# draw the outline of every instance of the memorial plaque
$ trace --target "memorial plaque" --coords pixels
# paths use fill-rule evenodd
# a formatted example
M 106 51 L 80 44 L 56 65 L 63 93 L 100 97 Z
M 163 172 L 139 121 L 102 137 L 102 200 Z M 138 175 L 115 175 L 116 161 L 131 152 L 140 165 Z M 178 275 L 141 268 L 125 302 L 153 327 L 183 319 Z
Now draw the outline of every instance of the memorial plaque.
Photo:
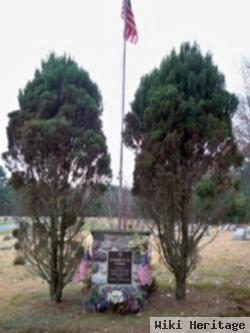
M 132 252 L 115 251 L 111 251 L 109 252 L 108 265 L 108 283 L 113 284 L 131 284 L 132 266 Z

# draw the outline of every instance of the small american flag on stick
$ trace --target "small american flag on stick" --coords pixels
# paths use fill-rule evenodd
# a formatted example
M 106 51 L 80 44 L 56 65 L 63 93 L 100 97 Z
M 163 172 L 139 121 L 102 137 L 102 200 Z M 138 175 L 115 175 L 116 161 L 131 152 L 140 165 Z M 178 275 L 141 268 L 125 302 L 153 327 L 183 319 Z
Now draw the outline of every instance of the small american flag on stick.
M 87 251 L 83 258 L 82 258 L 78 269 L 73 277 L 72 282 L 74 283 L 78 283 L 82 281 L 85 277 L 89 268 L 91 260 L 91 258 L 89 252 Z
M 138 268 L 137 271 L 138 276 L 142 286 L 148 285 L 150 286 L 153 280 L 152 275 L 149 264 L 151 256 L 151 251 L 149 250 L 142 258 Z
M 132 8 L 131 1 L 129 0 L 123 0 L 122 11 L 121 16 L 124 21 L 125 25 L 124 34 L 124 39 L 134 44 L 136 44 L 138 40 L 138 35 L 136 25 Z

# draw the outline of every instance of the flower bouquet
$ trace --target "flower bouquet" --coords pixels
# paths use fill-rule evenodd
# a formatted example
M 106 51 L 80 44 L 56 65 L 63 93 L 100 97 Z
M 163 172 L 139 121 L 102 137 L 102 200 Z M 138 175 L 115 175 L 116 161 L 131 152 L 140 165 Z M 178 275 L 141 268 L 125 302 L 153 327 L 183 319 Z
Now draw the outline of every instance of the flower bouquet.
M 85 307 L 86 311 L 91 312 L 96 311 L 100 312 L 104 312 L 110 309 L 115 313 L 119 314 L 124 315 L 128 313 L 136 313 L 140 311 L 143 307 L 144 300 L 142 295 L 133 291 L 127 292 L 123 290 L 118 290 L 106 289 L 100 293 L 95 289 L 93 289 L 91 294 L 87 301 L 86 300 Z
M 123 315 L 129 313 L 137 313 L 141 308 L 140 303 L 135 294 L 133 293 L 126 293 L 125 291 L 117 290 L 113 290 L 113 291 L 107 294 L 107 299 L 113 311 L 114 312 Z

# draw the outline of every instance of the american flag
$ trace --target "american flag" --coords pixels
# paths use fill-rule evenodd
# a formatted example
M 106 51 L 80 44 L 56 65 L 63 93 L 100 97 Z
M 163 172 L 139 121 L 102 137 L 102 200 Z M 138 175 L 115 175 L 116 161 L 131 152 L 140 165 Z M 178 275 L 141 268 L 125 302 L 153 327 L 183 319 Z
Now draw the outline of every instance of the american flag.
M 132 8 L 131 1 L 129 0 L 123 0 L 122 11 L 122 12 L 121 16 L 124 21 L 125 25 L 124 34 L 125 41 L 126 40 L 134 44 L 136 44 L 138 40 L 138 35 L 136 25 Z
M 74 283 L 78 283 L 82 281 L 85 277 L 90 265 L 91 259 L 89 252 L 87 251 L 83 258 L 82 258 L 78 269 L 74 275 L 72 281 Z
M 151 251 L 148 251 L 142 258 L 138 268 L 137 271 L 138 276 L 141 283 L 141 285 L 151 285 L 153 279 L 149 264 L 151 256 Z

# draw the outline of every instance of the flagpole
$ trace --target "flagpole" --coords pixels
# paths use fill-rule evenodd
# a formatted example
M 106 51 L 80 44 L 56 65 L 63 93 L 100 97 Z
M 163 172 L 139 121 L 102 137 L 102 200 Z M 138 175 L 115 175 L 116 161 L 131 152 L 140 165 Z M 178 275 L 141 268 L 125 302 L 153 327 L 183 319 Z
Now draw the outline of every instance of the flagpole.
M 124 120 L 125 110 L 125 106 L 126 78 L 126 40 L 125 36 L 126 30 L 127 20 L 125 19 L 124 28 L 123 49 L 122 73 L 122 96 L 121 117 L 121 124 L 120 145 L 120 156 L 119 177 L 119 208 L 118 223 L 118 227 L 120 231 L 122 228 L 123 208 L 122 210 L 123 200 L 123 147 L 123 142 Z M 126 12 L 127 10 L 127 6 L 125 6 L 125 10 Z M 125 16 L 126 18 L 127 13 L 125 12 Z

